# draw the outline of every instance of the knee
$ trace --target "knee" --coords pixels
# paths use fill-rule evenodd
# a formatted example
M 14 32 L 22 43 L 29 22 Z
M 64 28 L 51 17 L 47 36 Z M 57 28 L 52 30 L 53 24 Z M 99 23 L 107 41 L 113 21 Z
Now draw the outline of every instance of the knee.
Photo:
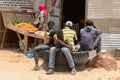
M 32 51 L 33 55 L 38 55 L 36 46 L 35 49 L 34 47 Z
M 96 37 L 99 39 L 101 39 L 101 34 Z
M 54 52 L 55 52 L 56 47 L 55 49 L 55 47 L 51 47 L 50 52 L 50 54 Z
M 51 47 L 51 50 L 54 50 L 55 48 L 56 47 Z
M 54 51 L 55 49 L 55 47 L 51 47 L 50 51 Z
M 67 51 L 67 53 L 71 51 L 67 48 L 65 47 L 61 49 L 62 51 L 62 52 L 66 53 Z
M 33 52 L 37 52 L 37 49 L 39 48 L 35 47 L 33 48 Z

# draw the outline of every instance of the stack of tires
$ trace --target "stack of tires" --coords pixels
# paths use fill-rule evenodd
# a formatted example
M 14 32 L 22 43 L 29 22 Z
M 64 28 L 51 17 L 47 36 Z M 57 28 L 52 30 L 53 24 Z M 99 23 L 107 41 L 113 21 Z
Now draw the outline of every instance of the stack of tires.
M 73 58 L 75 65 L 75 66 L 77 70 L 78 71 L 83 70 L 87 67 L 85 65 L 89 58 L 89 56 L 88 52 L 84 51 L 79 51 L 81 52 L 76 52 L 72 53 Z M 56 56 L 55 60 L 56 58 L 55 63 L 55 71 L 70 71 L 70 68 L 64 55 L 65 54 L 63 54 L 60 52 L 56 54 Z M 46 50 L 43 55 L 43 59 L 44 69 L 47 70 L 48 70 L 49 56 L 49 50 Z

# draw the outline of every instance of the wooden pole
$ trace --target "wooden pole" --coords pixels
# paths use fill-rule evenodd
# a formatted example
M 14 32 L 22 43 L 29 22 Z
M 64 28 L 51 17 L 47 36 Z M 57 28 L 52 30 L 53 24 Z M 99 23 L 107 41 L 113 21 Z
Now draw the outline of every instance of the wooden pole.
M 48 42 L 47 41 L 46 32 L 47 34 L 47 28 L 48 24 L 47 26 L 48 23 L 49 13 L 50 1 L 51 0 L 46 0 L 46 4 L 47 16 L 45 20 L 45 34 L 44 43 Z

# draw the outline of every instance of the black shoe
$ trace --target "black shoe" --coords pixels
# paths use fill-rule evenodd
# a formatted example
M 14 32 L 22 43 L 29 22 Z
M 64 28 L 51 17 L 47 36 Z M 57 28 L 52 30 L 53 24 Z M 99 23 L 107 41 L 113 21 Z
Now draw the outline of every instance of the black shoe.
M 40 69 L 40 67 L 39 66 L 35 66 L 32 70 L 36 71 Z
M 49 69 L 46 74 L 50 75 L 53 74 L 54 74 L 54 70 L 53 69 Z
M 71 70 L 71 75 L 75 75 L 76 74 L 76 70 L 77 69 L 73 68 Z

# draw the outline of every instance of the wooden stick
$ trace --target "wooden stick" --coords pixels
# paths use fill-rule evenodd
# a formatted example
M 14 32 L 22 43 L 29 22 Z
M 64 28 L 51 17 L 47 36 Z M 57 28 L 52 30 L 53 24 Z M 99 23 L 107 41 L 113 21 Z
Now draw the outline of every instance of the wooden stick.
M 47 4 L 46 3 L 47 13 L 47 17 L 45 19 L 45 33 L 44 37 L 45 35 L 44 43 L 48 42 L 47 41 L 46 35 L 47 31 L 47 28 L 48 24 L 47 26 L 48 22 L 49 10 L 50 4 L 50 0 L 46 0 Z

